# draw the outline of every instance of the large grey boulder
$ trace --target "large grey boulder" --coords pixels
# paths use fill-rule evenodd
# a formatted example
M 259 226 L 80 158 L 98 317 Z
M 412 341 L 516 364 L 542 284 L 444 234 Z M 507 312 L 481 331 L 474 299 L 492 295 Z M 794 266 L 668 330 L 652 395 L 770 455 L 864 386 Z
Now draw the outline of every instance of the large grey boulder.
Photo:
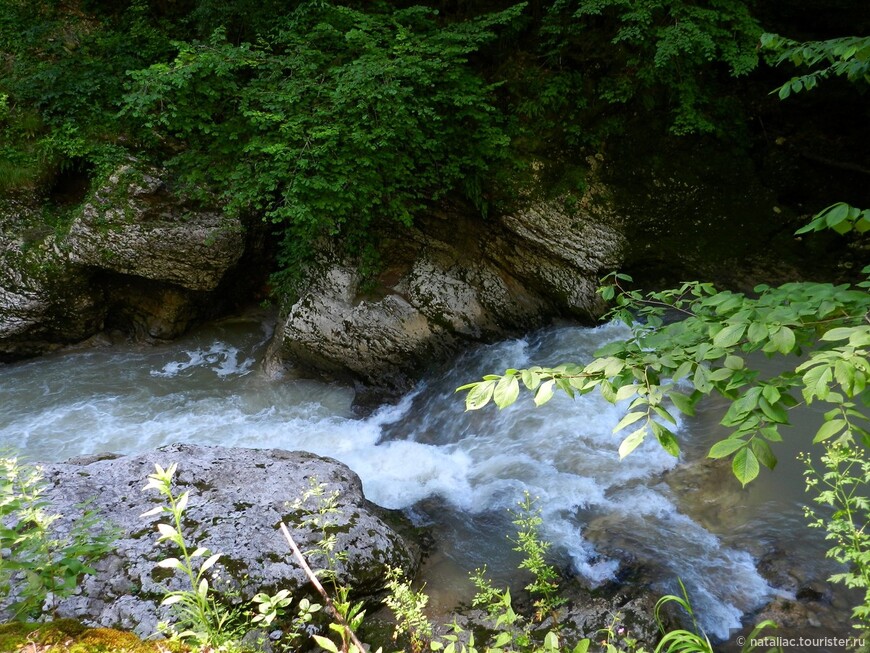
M 159 492 L 142 490 L 156 462 L 165 467 L 176 461 L 175 492 L 191 491 L 184 526 L 187 542 L 224 554 L 215 568 L 213 585 L 220 590 L 231 588 L 246 600 L 261 590 L 272 593 L 285 587 L 295 593 L 311 593 L 311 588 L 277 528 L 283 520 L 303 552 L 314 547 L 323 535 L 315 527 L 303 524 L 306 509 L 317 510 L 317 501 L 311 498 L 301 508 L 295 505 L 315 481 L 324 484 L 327 497 L 335 491 L 337 512 L 327 516 L 335 524 L 336 550 L 346 552 L 347 558 L 336 566 L 339 581 L 351 585 L 357 597 L 373 597 L 382 591 L 386 567 L 399 567 L 412 577 L 419 562 L 419 550 L 389 524 L 406 525 L 402 517 L 379 508 L 365 499 L 358 476 L 340 462 L 302 452 L 174 445 L 146 453 L 122 457 L 93 457 L 44 466 L 52 510 L 64 515 L 58 527 L 68 529 L 80 503 L 87 500 L 121 531 L 113 551 L 96 565 L 97 575 L 86 577 L 75 595 L 58 603 L 57 616 L 78 618 L 86 623 L 134 630 L 141 635 L 154 634 L 158 621 L 172 617 L 168 608 L 158 606 L 166 591 L 185 588 L 185 582 L 176 571 L 157 567 L 158 561 L 179 555 L 174 545 L 157 542 L 156 524 L 166 516 L 140 517 L 161 502 Z M 316 568 L 325 562 L 316 555 L 310 562 Z
M 166 171 L 129 164 L 119 167 L 105 182 L 89 194 L 66 229 L 59 221 L 56 208 L 46 207 L 47 199 L 35 197 L 2 200 L 0 204 L 0 362 L 35 355 L 86 339 L 104 328 L 121 330 L 140 340 L 167 339 L 179 336 L 195 321 L 209 316 L 232 299 L 232 291 L 248 287 L 237 273 L 246 245 L 246 233 L 240 221 L 194 203 L 170 189 Z
M 269 369 L 279 369 L 282 364 L 360 383 L 361 390 L 374 390 L 375 397 L 398 395 L 410 387 L 423 369 L 470 343 L 491 340 L 537 328 L 558 315 L 592 322 L 604 308 L 596 292 L 600 276 L 618 266 L 625 246 L 618 219 L 600 186 L 592 186 L 579 198 L 564 195 L 546 200 L 527 200 L 520 209 L 487 222 L 462 211 L 425 217 L 400 237 L 385 236 L 385 269 L 377 279 L 364 283 L 353 261 L 325 246 L 310 268 L 304 289 L 285 312 L 286 316 L 276 333 Z
M 228 269 L 238 261 L 244 250 L 243 228 L 238 219 L 190 205 L 168 191 L 165 171 L 137 168 L 131 165 L 124 165 L 114 172 L 103 186 L 97 189 L 83 206 L 80 214 L 71 225 L 65 244 L 73 263 L 177 285 L 191 290 L 206 291 L 215 289 Z

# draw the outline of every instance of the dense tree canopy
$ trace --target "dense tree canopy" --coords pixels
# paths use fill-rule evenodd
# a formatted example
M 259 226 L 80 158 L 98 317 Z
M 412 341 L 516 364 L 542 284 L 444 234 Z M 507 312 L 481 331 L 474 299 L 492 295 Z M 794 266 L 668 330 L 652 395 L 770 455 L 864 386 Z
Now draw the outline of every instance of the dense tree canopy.
M 511 198 L 510 180 L 523 176 L 529 158 L 544 154 L 555 160 L 578 161 L 640 113 L 651 127 L 675 134 L 704 133 L 731 140 L 742 133 L 741 117 L 760 101 L 751 83 L 735 94 L 735 83 L 758 72 L 761 32 L 779 27 L 757 17 L 754 4 L 745 0 L 640 0 L 558 0 L 526 2 L 338 2 L 315 0 L 291 2 L 130 0 L 120 3 L 99 1 L 7 0 L 0 11 L 0 187 L 6 192 L 48 193 L 60 174 L 71 170 L 95 180 L 129 156 L 171 165 L 189 192 L 218 200 L 228 211 L 273 221 L 283 235 L 282 266 L 291 280 L 317 238 L 338 236 L 354 250 L 377 253 L 376 225 L 411 222 L 417 212 L 449 193 L 464 195 L 484 216 L 492 204 Z M 830 64 L 788 82 L 785 93 L 827 76 L 866 74 L 866 49 L 860 41 L 802 47 L 785 37 L 806 37 L 815 19 L 790 7 L 786 28 L 798 23 L 802 33 L 766 37 L 765 44 L 795 64 Z M 762 17 L 769 22 L 773 11 L 766 5 Z

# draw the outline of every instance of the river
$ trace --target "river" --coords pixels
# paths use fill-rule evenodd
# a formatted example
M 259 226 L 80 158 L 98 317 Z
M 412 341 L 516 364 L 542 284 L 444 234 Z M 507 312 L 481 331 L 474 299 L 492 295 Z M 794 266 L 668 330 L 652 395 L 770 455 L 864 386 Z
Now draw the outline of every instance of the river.
M 556 556 L 593 584 L 611 578 L 625 557 L 644 567 L 659 590 L 674 591 L 681 577 L 707 633 L 719 639 L 734 637 L 743 617 L 785 591 L 771 586 L 757 570 L 760 557 L 780 550 L 805 583 L 819 582 L 836 569 L 822 559 L 826 548 L 821 533 L 805 528 L 802 468 L 793 457 L 810 439 L 816 415 L 807 414 L 801 431 L 778 451 L 782 465 L 743 491 L 723 468 L 701 464 L 707 449 L 723 433 L 716 424 L 721 408 L 713 403 L 678 428 L 684 452 L 680 464 L 650 440 L 621 462 L 616 453 L 620 437 L 611 432 L 624 411 L 594 395 L 573 400 L 560 396 L 537 410 L 527 397 L 502 412 L 489 408 L 467 414 L 454 388 L 485 373 L 513 367 L 588 359 L 602 343 L 625 336 L 624 326 L 550 328 L 527 337 L 474 349 L 433 371 L 396 405 L 386 406 L 361 419 L 353 415 L 351 389 L 301 378 L 271 382 L 260 369 L 271 329 L 265 316 L 253 314 L 208 325 L 174 343 L 152 347 L 125 344 L 55 353 L 39 359 L 0 367 L 0 392 L 5 400 L 0 422 L 0 442 L 36 461 L 60 461 L 78 455 L 108 451 L 132 453 L 175 442 L 305 450 L 339 459 L 360 474 L 367 497 L 385 507 L 407 510 L 414 519 L 434 526 L 439 546 L 428 582 L 436 603 L 448 610 L 452 601 L 467 597 L 466 572 L 486 562 L 497 578 L 509 578 L 516 559 L 506 538 L 511 531 L 509 512 L 527 491 L 540 499 L 546 538 L 553 542 Z M 837 592 L 826 596 L 814 634 L 849 636 L 847 601 Z

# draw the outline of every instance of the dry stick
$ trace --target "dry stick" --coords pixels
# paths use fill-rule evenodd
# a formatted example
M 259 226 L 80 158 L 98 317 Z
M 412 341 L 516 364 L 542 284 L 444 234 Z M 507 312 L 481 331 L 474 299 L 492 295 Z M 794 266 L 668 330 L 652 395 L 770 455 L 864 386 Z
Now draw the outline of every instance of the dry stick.
M 321 595 L 337 621 L 342 625 L 352 641 L 358 649 L 359 653 L 365 653 L 366 649 L 354 633 L 344 618 L 335 607 L 333 602 L 328 594 L 311 568 L 307 563 L 303 555 L 293 539 L 289 531 L 282 521 L 280 528 L 292 551 L 294 556 L 310 581 Z

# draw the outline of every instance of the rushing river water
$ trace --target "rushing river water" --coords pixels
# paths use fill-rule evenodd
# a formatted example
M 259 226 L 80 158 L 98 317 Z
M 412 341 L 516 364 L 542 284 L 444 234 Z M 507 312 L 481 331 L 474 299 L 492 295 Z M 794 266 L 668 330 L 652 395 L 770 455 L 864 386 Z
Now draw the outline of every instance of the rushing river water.
M 460 584 L 465 571 L 486 563 L 504 578 L 515 561 L 505 536 L 512 529 L 507 513 L 527 491 L 540 498 L 546 536 L 577 572 L 593 583 L 611 578 L 626 556 L 647 568 L 661 590 L 675 590 L 677 575 L 684 580 L 705 629 L 714 637 L 727 638 L 745 613 L 754 611 L 778 593 L 757 571 L 757 558 L 780 547 L 810 582 L 831 572 L 819 562 L 825 548 L 820 534 L 807 531 L 801 510 L 803 482 L 793 451 L 780 451 L 783 467 L 744 490 L 721 469 L 678 463 L 651 440 L 620 463 L 616 452 L 621 436 L 610 432 L 624 412 L 594 395 L 572 400 L 560 396 L 537 410 L 526 397 L 507 410 L 466 413 L 454 387 L 492 370 L 588 358 L 602 343 L 625 336 L 622 326 L 553 328 L 523 339 L 475 349 L 432 374 L 397 405 L 386 407 L 363 419 L 353 417 L 351 390 L 308 380 L 269 381 L 259 370 L 270 330 L 259 318 L 240 318 L 211 325 L 173 344 L 155 347 L 123 346 L 65 352 L 0 368 L 0 442 L 24 453 L 30 460 L 59 461 L 78 455 L 105 451 L 136 452 L 175 442 L 305 450 L 340 459 L 361 475 L 367 497 L 383 507 L 408 509 L 418 519 L 433 522 L 439 533 L 441 565 L 429 584 L 436 593 L 450 594 L 443 581 Z M 685 459 L 699 461 L 720 433 L 715 425 L 718 408 L 712 405 L 708 412 L 679 426 Z M 848 610 L 843 606 L 842 620 L 832 628 L 846 637 Z

